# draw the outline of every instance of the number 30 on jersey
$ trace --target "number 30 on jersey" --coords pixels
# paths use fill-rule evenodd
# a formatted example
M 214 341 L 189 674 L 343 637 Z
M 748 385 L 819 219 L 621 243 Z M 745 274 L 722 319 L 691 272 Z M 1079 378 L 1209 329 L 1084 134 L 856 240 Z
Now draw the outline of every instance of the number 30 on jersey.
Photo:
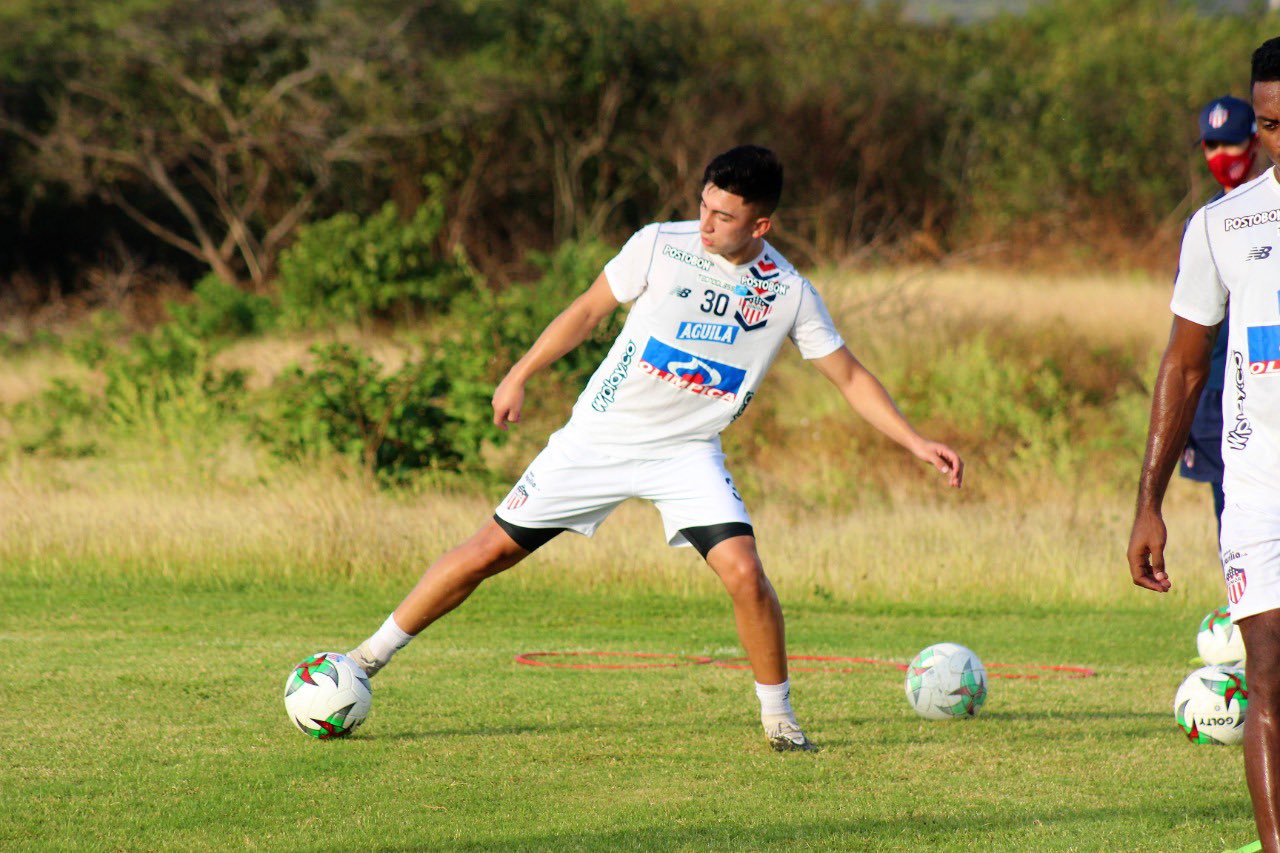
M 707 288 L 704 292 L 704 302 L 699 305 L 701 312 L 712 314 L 716 316 L 725 316 L 729 303 L 729 296 L 724 293 L 719 293 Z

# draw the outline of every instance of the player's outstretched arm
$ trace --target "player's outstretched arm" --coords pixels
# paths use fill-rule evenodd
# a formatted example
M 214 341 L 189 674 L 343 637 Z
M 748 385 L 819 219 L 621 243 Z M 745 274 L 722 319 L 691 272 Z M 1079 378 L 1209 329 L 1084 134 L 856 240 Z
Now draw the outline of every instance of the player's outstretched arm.
M 493 396 L 494 424 L 505 431 L 507 422 L 514 423 L 519 421 L 524 399 L 524 385 L 533 374 L 565 355 L 583 342 L 606 316 L 619 306 L 603 271 L 588 290 L 577 298 L 548 325 L 529 350 L 509 371 L 497 387 Z
M 1216 335 L 1216 327 L 1205 327 L 1175 315 L 1166 351 L 1162 358 L 1155 385 L 1146 450 L 1140 478 L 1135 516 L 1127 553 L 1130 574 L 1135 585 L 1158 592 L 1168 591 L 1171 586 L 1166 570 L 1163 554 L 1167 535 L 1161 512 L 1163 499 L 1174 467 L 1185 445 L 1201 390 L 1207 378 L 1210 356 Z
M 931 464 L 949 478 L 949 486 L 959 488 L 963 481 L 963 461 L 957 453 L 945 444 L 928 440 L 919 435 L 902 414 L 878 379 L 859 362 L 844 345 L 834 352 L 810 362 L 838 388 L 852 409 L 878 430 L 904 447 L 917 457 Z

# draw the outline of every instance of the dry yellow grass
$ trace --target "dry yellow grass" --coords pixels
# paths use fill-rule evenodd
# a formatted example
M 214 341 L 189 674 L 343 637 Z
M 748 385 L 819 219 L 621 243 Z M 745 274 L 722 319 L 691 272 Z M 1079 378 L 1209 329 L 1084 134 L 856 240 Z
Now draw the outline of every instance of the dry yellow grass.
M 13 570 L 57 576 L 112 575 L 246 580 L 290 577 L 409 583 L 433 558 L 474 530 L 490 514 L 495 496 L 476 489 L 412 494 L 380 491 L 330 465 L 280 467 L 242 441 L 206 435 L 167 444 L 145 438 L 112 446 L 112 456 L 65 461 L 13 453 L 0 459 L 0 563 Z M 1026 488 L 998 506 L 942 495 L 920 503 L 899 498 L 843 509 L 838 498 L 823 510 L 747 490 L 770 575 L 786 597 L 947 601 L 992 595 L 1030 602 L 1143 603 L 1125 581 L 1123 552 L 1129 520 L 1129 498 L 1083 488 L 1073 493 Z M 1146 279 L 1079 278 L 1029 281 L 1013 274 L 971 270 L 822 275 L 817 282 L 849 336 L 900 335 L 904 313 L 926 318 L 936 311 L 966 312 L 998 332 L 1003 324 L 1065 324 L 1104 344 L 1126 341 L 1144 351 L 1157 352 L 1167 325 L 1167 283 Z M 578 587 L 655 585 L 691 592 L 714 591 L 715 582 L 691 550 L 665 548 L 656 511 L 643 504 L 624 505 L 592 542 L 566 534 L 506 581 L 519 584 L 571 583 Z M 1207 492 L 1177 482 L 1169 508 L 1176 596 L 1212 605 L 1221 597 Z M 272 375 L 303 354 L 312 337 L 245 342 L 223 356 L 228 362 Z M 52 355 L 1 371 L 0 395 L 20 396 L 74 367 Z M 793 363 L 791 393 L 799 404 L 835 396 L 818 374 Z M 792 476 L 820 482 L 830 474 L 818 466 L 798 464 Z M 403 346 L 383 342 L 386 359 L 402 358 Z

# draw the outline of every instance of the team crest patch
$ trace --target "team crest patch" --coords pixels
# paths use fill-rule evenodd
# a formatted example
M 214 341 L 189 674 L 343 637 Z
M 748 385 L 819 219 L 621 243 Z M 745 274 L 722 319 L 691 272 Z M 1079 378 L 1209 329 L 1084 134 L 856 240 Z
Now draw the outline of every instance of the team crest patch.
M 1229 111 L 1220 104 L 1214 106 L 1214 109 L 1209 113 L 1208 120 L 1212 129 L 1219 129 L 1226 123 L 1229 118 Z
M 749 295 L 740 296 L 734 318 L 744 331 L 752 331 L 764 327 L 778 294 L 770 292 L 760 287 L 751 287 Z
M 1248 367 L 1250 375 L 1259 375 L 1280 373 L 1280 325 L 1252 326 L 1247 328 Z
M 528 492 L 523 485 L 517 485 L 506 503 L 506 507 L 511 510 L 517 509 L 524 505 L 529 496 Z
M 1233 605 L 1239 603 L 1246 589 L 1247 583 L 1247 579 L 1245 569 L 1238 567 L 1228 567 L 1225 576 L 1228 598 L 1229 602 Z

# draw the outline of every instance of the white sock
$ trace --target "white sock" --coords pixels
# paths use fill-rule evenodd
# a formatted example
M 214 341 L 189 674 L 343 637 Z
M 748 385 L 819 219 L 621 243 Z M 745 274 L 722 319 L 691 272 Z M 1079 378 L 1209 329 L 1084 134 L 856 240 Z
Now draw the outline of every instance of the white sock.
M 786 719 L 794 722 L 795 718 L 789 701 L 790 693 L 790 684 L 789 679 L 780 684 L 770 685 L 755 682 L 755 690 L 761 704 L 761 713 L 762 721 L 768 722 Z
M 383 624 L 363 645 L 366 651 L 374 656 L 381 665 L 385 665 L 396 652 L 408 644 L 415 636 L 403 631 L 396 623 L 393 614 L 388 616 Z

